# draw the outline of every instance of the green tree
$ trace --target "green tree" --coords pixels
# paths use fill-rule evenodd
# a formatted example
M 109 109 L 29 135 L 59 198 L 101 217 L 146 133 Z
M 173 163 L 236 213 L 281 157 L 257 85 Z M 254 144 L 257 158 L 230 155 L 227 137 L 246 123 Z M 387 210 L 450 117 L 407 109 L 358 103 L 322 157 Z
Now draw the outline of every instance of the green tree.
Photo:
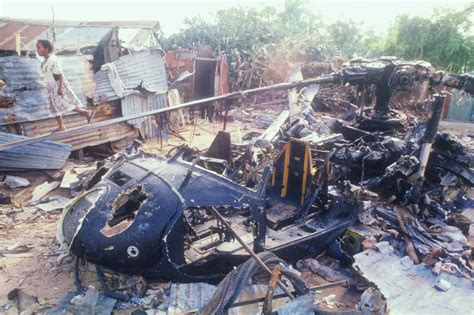
M 458 12 L 446 10 L 442 11 L 437 11 L 432 18 L 412 17 L 405 15 L 399 16 L 392 25 L 387 35 L 383 40 L 380 52 L 397 56 L 406 59 L 423 59 L 429 61 L 436 67 L 456 71 L 468 71 L 474 69 L 474 51 L 473 20 L 474 4 Z
M 327 30 L 328 36 L 328 40 L 331 42 L 336 54 L 352 57 L 356 52 L 360 53 L 361 48 L 361 44 L 363 37 L 363 33 L 360 27 L 361 23 L 356 22 L 352 20 L 344 21 L 340 20 L 332 24 L 328 25 Z

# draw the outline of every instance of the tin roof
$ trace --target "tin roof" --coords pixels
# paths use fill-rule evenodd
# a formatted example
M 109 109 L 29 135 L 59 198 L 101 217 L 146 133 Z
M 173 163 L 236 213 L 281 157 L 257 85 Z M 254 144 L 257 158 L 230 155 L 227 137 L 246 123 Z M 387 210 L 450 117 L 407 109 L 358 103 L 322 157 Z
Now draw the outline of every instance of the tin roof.
M 83 47 L 96 46 L 105 34 L 110 31 L 113 27 L 119 27 L 119 36 L 120 40 L 132 46 L 141 47 L 158 47 L 158 43 L 154 40 L 153 30 L 159 23 L 150 21 L 124 21 L 84 22 L 55 22 L 56 41 L 55 46 L 56 51 L 76 51 Z M 0 19 L 0 50 L 16 51 L 15 35 L 19 31 L 22 39 L 21 50 L 34 50 L 37 39 L 47 39 L 51 40 L 53 37 L 50 21 L 44 21 Z
M 16 40 L 15 36 L 17 32 L 20 32 L 22 46 L 25 46 L 35 42 L 36 38 L 45 32 L 49 27 L 42 25 L 34 25 L 26 23 L 14 21 L 0 21 L 0 50 L 16 51 Z
M 50 110 L 46 98 L 46 93 L 45 84 L 40 69 L 40 60 L 22 56 L 8 56 L 4 57 L 0 57 L 0 79 L 5 81 L 6 84 L 0 90 L 0 97 L 7 97 L 16 101 L 12 107 L 0 107 L 0 125 L 28 121 L 39 120 L 55 116 Z M 85 104 L 88 98 L 92 98 L 94 94 L 95 86 L 92 72 L 88 60 L 83 56 L 75 56 L 58 56 L 62 62 L 64 74 L 65 78 L 69 81 L 73 90 L 81 101 Z
M 96 89 L 95 98 L 96 102 L 108 101 L 115 100 L 134 93 L 140 85 L 146 86 L 149 91 L 158 92 L 165 92 L 167 89 L 167 79 L 165 66 L 163 57 L 160 50 L 156 49 L 148 49 L 120 57 L 119 59 L 111 63 L 104 65 L 102 69 L 95 74 Z

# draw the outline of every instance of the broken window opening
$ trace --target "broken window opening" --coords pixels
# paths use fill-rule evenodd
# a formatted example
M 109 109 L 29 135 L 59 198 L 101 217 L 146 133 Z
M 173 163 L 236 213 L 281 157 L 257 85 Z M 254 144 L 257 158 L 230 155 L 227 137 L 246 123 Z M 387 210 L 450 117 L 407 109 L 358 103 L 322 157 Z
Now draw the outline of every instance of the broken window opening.
M 112 174 L 109 178 L 110 182 L 111 181 L 120 187 L 121 187 L 127 183 L 132 177 L 126 174 L 121 171 L 116 171 L 116 172 Z
M 120 195 L 116 198 L 112 204 L 112 211 L 113 209 L 112 218 L 108 222 L 108 226 L 112 227 L 124 221 L 130 221 L 135 219 L 136 213 L 140 208 L 143 203 L 148 197 L 144 190 L 143 185 L 139 185 L 134 188 Z
M 87 184 L 86 189 L 87 190 L 91 189 L 93 187 L 102 180 L 102 178 L 109 170 L 109 168 L 104 166 L 100 168 L 99 168 Z

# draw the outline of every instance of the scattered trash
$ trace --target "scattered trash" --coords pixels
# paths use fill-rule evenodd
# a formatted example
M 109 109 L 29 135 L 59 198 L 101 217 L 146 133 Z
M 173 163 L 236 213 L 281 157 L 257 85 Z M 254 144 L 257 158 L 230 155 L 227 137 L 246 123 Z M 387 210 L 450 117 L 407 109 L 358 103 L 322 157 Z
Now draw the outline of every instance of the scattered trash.
M 335 294 L 331 294 L 325 297 L 321 300 L 321 303 L 325 303 L 329 308 L 334 308 L 334 307 L 336 304 L 336 296 Z
M 73 188 L 73 185 L 79 181 L 80 180 L 79 175 L 96 170 L 96 168 L 94 167 L 76 167 L 76 168 L 66 171 L 63 176 L 60 186 L 60 188 Z
M 25 245 L 18 243 L 15 244 L 10 246 L 4 249 L 0 249 L 0 256 L 7 257 L 32 257 L 32 254 L 28 252 L 30 252 L 32 248 L 32 246 Z
M 371 282 L 375 283 L 387 301 L 387 311 L 396 314 L 412 314 L 416 313 L 435 314 L 446 314 L 450 313 L 463 314 L 469 314 L 471 307 L 468 303 L 463 303 L 459 301 L 468 301 L 472 295 L 472 281 L 465 278 L 444 273 L 438 277 L 429 266 L 423 263 L 409 267 L 401 263 L 401 257 L 396 254 L 394 248 L 383 241 L 386 245 L 382 246 L 383 252 L 376 248 L 368 249 L 354 256 L 355 261 L 354 266 Z M 441 285 L 442 291 L 436 287 Z M 450 282 L 450 286 L 445 282 Z
M 442 291 L 448 291 L 451 287 L 452 286 L 450 282 L 444 279 L 438 279 L 436 283 L 435 282 L 435 287 L 441 290 Z
M 58 181 L 55 181 L 51 182 L 46 182 L 38 186 L 33 190 L 32 195 L 30 202 L 34 202 L 39 200 L 47 194 L 59 186 L 60 182 Z
M 30 185 L 30 182 L 26 179 L 18 176 L 14 176 L 9 175 L 5 176 L 4 182 L 9 188 L 13 189 L 17 188 L 26 187 Z
M 320 264 L 317 260 L 312 258 L 307 259 L 298 261 L 296 267 L 297 265 L 298 270 L 309 269 L 312 273 L 317 274 L 321 276 L 328 281 L 332 282 L 344 280 L 348 278 L 330 267 Z
M 386 302 L 383 298 L 381 292 L 375 288 L 371 287 L 362 292 L 361 299 L 359 303 L 359 308 L 364 315 L 375 314 L 379 314 L 381 315 L 386 313 L 386 306 L 387 308 Z
M 315 298 L 312 294 L 308 294 L 304 295 L 295 298 L 295 299 L 291 300 L 276 310 L 278 315 L 300 315 L 315 314 Z
M 38 303 L 39 303 L 37 298 L 24 292 L 22 289 L 16 288 L 9 292 L 7 296 L 9 301 L 14 301 L 18 314 L 32 314 L 34 313 L 34 309 Z
M 117 300 L 107 296 L 99 292 L 92 286 L 87 289 L 85 293 L 77 295 L 75 292 L 70 292 L 60 301 L 58 305 L 48 310 L 45 314 L 48 315 L 52 315 L 68 313 L 79 314 L 111 314 Z
M 45 200 L 41 200 L 34 203 L 29 204 L 34 205 L 41 210 L 47 212 L 53 211 L 54 210 L 63 209 L 66 204 L 70 201 L 70 199 L 65 197 L 59 196 L 53 196 Z
M 64 209 L 58 225 L 61 259 L 70 254 L 68 266 L 51 265 L 49 270 L 73 271 L 78 292 L 71 292 L 46 314 L 74 313 L 109 314 L 114 308 L 136 314 L 166 313 L 231 314 L 303 314 L 336 311 L 370 314 L 453 313 L 468 314 L 471 310 L 468 302 L 472 293 L 472 249 L 474 242 L 474 217 L 472 193 L 474 178 L 472 150 L 460 138 L 437 131 L 446 92 L 430 94 L 426 107 L 431 109 L 431 118 L 422 124 L 402 110 L 392 108 L 393 94 L 411 89 L 419 81 L 425 81 L 432 92 L 446 87 L 472 94 L 472 75 L 434 72 L 431 64 L 421 61 L 403 62 L 389 56 L 376 59 L 353 59 L 335 70 L 322 65 L 321 75 L 304 81 L 301 67 L 291 71 L 289 82 L 259 88 L 214 96 L 225 124 L 207 149 L 194 148 L 195 129 L 188 144 L 171 148 L 164 157 L 145 151 L 139 142 L 96 163 L 95 167 L 68 167 L 68 171 L 48 172 L 49 179 L 33 189 L 31 201 L 1 208 L 0 231 L 16 229 L 15 222 L 26 217 L 38 225 L 58 219 L 55 210 Z M 159 50 L 151 50 L 145 53 L 128 54 L 102 68 L 96 75 L 102 81 L 120 85 L 111 88 L 101 84 L 101 93 L 114 99 L 146 99 L 145 105 L 161 110 L 152 118 L 139 116 L 146 109 L 127 105 L 131 116 L 115 118 L 119 121 L 128 117 L 147 139 L 157 132 L 166 139 L 171 129 L 163 103 L 166 81 L 155 82 L 150 86 L 130 72 L 114 67 L 148 56 L 164 64 Z M 0 144 L 13 162 L 23 150 L 28 156 L 7 169 L 22 167 L 29 160 L 35 170 L 57 147 L 60 154 L 46 169 L 56 169 L 65 162 L 72 146 L 42 140 L 56 138 L 54 134 Z M 216 134 L 215 125 L 200 126 L 191 111 L 197 103 L 209 115 L 213 106 L 201 100 L 188 104 L 180 102 L 180 128 L 186 129 L 186 121 L 191 121 L 207 135 Z M 0 250 L 2 258 L 34 257 L 39 252 L 35 244 L 20 242 Z M 93 264 L 103 293 L 90 286 L 83 291 L 80 280 Z M 38 307 L 38 300 L 18 290 L 10 295 L 18 301 L 18 309 Z M 30 182 L 22 177 L 6 175 L 3 183 L 11 189 L 30 186 Z M 22 195 L 0 195 L 0 203 L 10 204 Z M 58 186 L 73 199 L 57 195 L 44 198 Z M 153 278 L 174 281 L 159 288 L 154 287 Z M 247 86 L 257 79 L 251 76 L 245 81 L 236 82 L 236 86 Z M 226 131 L 227 125 L 239 128 L 237 137 Z M 231 108 L 234 102 L 251 103 L 245 108 Z M 34 148 L 41 149 L 41 156 L 34 162 Z M 180 99 L 178 82 L 172 98 Z M 323 295 L 320 290 L 330 287 L 334 290 Z M 129 73 L 119 80 L 116 71 Z M 310 289 L 308 278 L 320 291 Z M 79 127 L 68 130 L 72 134 L 81 132 Z M 248 74 L 246 63 L 238 71 Z M 180 139 L 185 140 L 184 133 L 174 132 Z M 11 303 L 3 306 L 4 310 L 16 307 Z M 53 254 L 42 252 L 39 257 L 48 257 Z M 83 152 L 77 152 L 77 159 L 83 159 Z M 241 135 L 249 127 L 250 134 Z
M 0 193 L 0 204 L 5 205 L 11 204 L 12 202 L 12 201 L 11 197 L 4 194 L 5 193 Z

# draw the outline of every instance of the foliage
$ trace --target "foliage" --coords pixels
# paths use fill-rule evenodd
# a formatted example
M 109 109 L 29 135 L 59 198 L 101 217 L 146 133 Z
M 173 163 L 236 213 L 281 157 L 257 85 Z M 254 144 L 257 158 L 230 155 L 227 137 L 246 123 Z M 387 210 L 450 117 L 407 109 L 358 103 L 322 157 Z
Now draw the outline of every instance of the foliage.
M 412 17 L 405 15 L 399 16 L 391 27 L 381 46 L 381 51 L 386 54 L 395 55 L 407 59 L 423 59 L 429 61 L 437 67 L 454 71 L 466 71 L 474 69 L 474 41 L 472 20 L 474 11 L 474 5 L 472 5 L 459 12 L 447 11 L 438 11 L 432 18 Z
M 232 75 L 236 81 L 240 67 L 251 67 L 245 63 L 272 64 L 320 61 L 325 57 L 341 56 L 347 59 L 355 56 L 366 57 L 375 57 L 381 55 L 394 55 L 403 59 L 424 59 L 433 63 L 435 67 L 448 69 L 454 71 L 466 71 L 474 68 L 474 39 L 472 33 L 472 17 L 474 5 L 470 5 L 464 10 L 458 12 L 446 11 L 439 11 L 431 18 L 399 16 L 394 22 L 385 36 L 377 35 L 371 30 L 364 30 L 361 23 L 351 20 L 341 20 L 331 24 L 326 24 L 321 16 L 309 11 L 305 0 L 287 0 L 281 10 L 268 6 L 260 9 L 239 7 L 218 11 L 213 21 L 206 21 L 201 18 L 186 19 L 184 29 L 164 40 L 165 49 L 172 49 L 176 47 L 190 48 L 208 44 L 216 53 L 225 53 L 230 61 Z M 260 73 L 255 77 L 250 73 L 248 84 L 249 88 L 261 84 Z
M 308 41 L 309 38 L 313 38 L 310 42 L 314 42 L 314 37 L 319 37 L 319 28 L 321 24 L 316 22 L 322 19 L 305 9 L 305 2 L 301 0 L 287 0 L 281 13 L 272 7 L 265 7 L 261 9 L 239 7 L 218 11 L 214 22 L 205 21 L 201 18 L 185 19 L 185 28 L 180 32 L 169 37 L 165 42 L 165 49 L 170 49 L 177 46 L 187 48 L 203 45 L 207 45 L 218 51 L 229 52 L 233 49 L 238 49 L 241 54 L 250 54 L 268 44 L 278 44 L 287 40 L 300 41 Z

